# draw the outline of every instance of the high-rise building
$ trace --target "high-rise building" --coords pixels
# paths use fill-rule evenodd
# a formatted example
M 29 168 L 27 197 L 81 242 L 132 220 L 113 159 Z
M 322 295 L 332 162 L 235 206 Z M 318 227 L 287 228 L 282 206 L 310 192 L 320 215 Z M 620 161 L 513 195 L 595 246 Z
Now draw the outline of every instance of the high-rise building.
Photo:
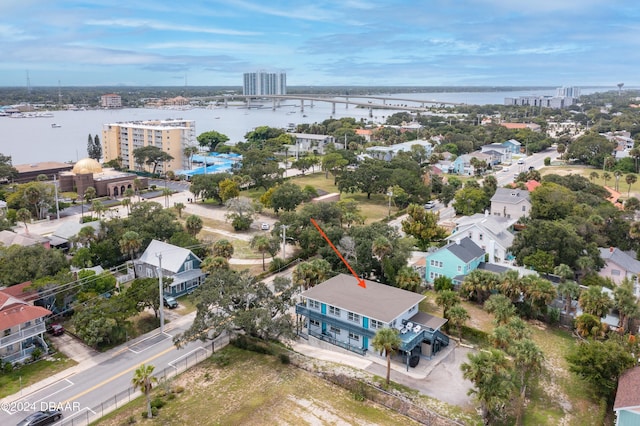
M 262 71 L 251 73 L 244 73 L 243 95 L 254 95 L 258 96 L 263 95 L 282 95 L 286 94 L 286 73 L 270 73 Z
M 106 94 L 101 96 L 101 106 L 104 108 L 120 108 L 122 107 L 122 103 L 121 96 L 116 94 Z
M 580 88 L 571 86 L 570 87 L 566 87 L 562 86 L 564 87 L 557 88 L 557 95 L 555 96 L 562 97 L 568 97 L 576 99 L 580 97 Z
M 196 145 L 195 126 L 195 120 L 168 119 L 166 120 L 154 120 L 112 123 L 103 125 L 103 156 L 105 162 L 120 158 L 123 168 L 133 170 L 143 169 L 151 171 L 153 166 L 136 164 L 133 151 L 138 148 L 148 146 L 155 146 L 160 148 L 165 152 L 171 155 L 174 159 L 157 166 L 156 173 L 162 174 L 171 170 L 175 171 L 188 168 L 188 157 L 183 154 L 185 147 Z

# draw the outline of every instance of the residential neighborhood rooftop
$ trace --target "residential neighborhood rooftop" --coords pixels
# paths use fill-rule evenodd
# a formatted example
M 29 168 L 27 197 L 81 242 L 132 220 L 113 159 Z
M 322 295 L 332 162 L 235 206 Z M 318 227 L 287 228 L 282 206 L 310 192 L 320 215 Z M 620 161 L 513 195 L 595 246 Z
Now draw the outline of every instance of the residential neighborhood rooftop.
M 335 306 L 387 323 L 395 319 L 399 312 L 404 312 L 421 301 L 425 296 L 387 285 L 364 279 L 367 288 L 360 287 L 356 278 L 350 275 L 340 274 L 303 292 L 302 297 L 320 301 Z

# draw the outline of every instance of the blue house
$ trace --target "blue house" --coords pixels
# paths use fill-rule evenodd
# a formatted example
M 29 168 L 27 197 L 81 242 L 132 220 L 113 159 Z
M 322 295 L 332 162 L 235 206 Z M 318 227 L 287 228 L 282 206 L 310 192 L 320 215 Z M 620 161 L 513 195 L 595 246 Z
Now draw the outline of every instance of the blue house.
M 370 344 L 378 329 L 393 328 L 398 330 L 402 343 L 399 349 L 400 356 L 411 366 L 410 359 L 425 357 L 429 358 L 449 343 L 449 338 L 438 330 L 446 323 L 445 319 L 419 311 L 419 303 L 424 299 L 423 295 L 365 279 L 366 288 L 361 287 L 352 275 L 340 274 L 301 293 L 302 302 L 296 305 L 297 323 L 299 336 L 307 338 L 314 337 L 365 356 L 379 356 Z
M 191 292 L 205 280 L 206 274 L 200 269 L 201 259 L 187 249 L 153 239 L 142 255 L 135 263 L 136 278 L 157 278 L 159 269 L 161 264 L 163 278 L 171 278 L 171 283 L 164 290 L 164 294 L 168 296 L 178 297 Z
M 521 143 L 518 141 L 514 139 L 510 139 L 510 140 L 503 142 L 502 145 L 508 149 L 511 153 L 516 154 L 520 154 L 521 152 Z
M 478 268 L 479 264 L 485 260 L 485 251 L 471 240 L 468 236 L 463 238 L 459 238 L 445 246 L 431 253 L 427 253 L 426 260 L 425 280 L 430 283 L 433 283 L 434 279 L 440 276 L 445 276 L 454 280 L 454 284 L 460 284 L 455 277 L 464 276 Z

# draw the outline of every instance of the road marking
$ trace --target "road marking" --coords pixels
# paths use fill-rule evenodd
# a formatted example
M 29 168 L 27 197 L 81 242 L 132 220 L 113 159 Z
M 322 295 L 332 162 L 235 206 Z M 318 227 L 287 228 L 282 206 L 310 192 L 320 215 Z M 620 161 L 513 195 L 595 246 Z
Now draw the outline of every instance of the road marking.
M 64 418 L 65 425 L 69 420 L 70 420 L 79 416 L 86 410 L 86 411 L 90 411 L 95 417 L 96 413 L 96 412 L 87 407 L 84 408 L 78 411 L 70 416 Z
M 69 383 L 70 384 L 66 386 L 59 390 L 48 395 L 47 396 L 36 401 L 34 402 L 40 402 L 46 399 L 48 399 L 57 393 L 58 393 L 74 385 L 75 384 L 68 379 L 63 379 Z
M 139 341 L 132 345 L 128 347 L 128 350 L 136 354 L 138 354 L 162 342 L 167 339 L 172 337 L 171 335 L 164 333 L 159 333 L 154 335 L 153 335 Z M 153 343 L 147 346 L 140 350 L 135 350 L 131 347 L 143 346 L 145 341 L 153 339 L 157 339 L 159 337 L 163 337 L 159 340 L 155 341 L 152 340 Z
M 133 366 L 111 377 L 76 395 L 62 402 L 63 405 L 71 402 L 95 390 L 116 379 L 138 368 L 140 365 L 145 364 L 159 357 L 176 349 L 176 348 L 173 344 L 172 346 L 157 354 L 150 357 L 136 365 Z

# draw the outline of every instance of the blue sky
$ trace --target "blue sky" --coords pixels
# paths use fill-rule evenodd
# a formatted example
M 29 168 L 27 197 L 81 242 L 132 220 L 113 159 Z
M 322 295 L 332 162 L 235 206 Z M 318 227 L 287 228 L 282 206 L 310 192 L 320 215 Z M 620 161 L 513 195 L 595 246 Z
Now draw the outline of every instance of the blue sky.
M 612 85 L 624 82 L 626 87 L 637 85 L 640 66 L 640 8 L 636 0 L 326 0 L 302 1 L 280 0 L 178 1 L 170 0 L 5 0 L 0 3 L 0 86 L 26 86 L 28 73 L 31 86 L 153 85 L 168 86 L 196 85 L 217 86 L 241 86 L 243 73 L 259 70 L 286 72 L 288 85 L 398 85 L 402 86 L 485 85 Z

